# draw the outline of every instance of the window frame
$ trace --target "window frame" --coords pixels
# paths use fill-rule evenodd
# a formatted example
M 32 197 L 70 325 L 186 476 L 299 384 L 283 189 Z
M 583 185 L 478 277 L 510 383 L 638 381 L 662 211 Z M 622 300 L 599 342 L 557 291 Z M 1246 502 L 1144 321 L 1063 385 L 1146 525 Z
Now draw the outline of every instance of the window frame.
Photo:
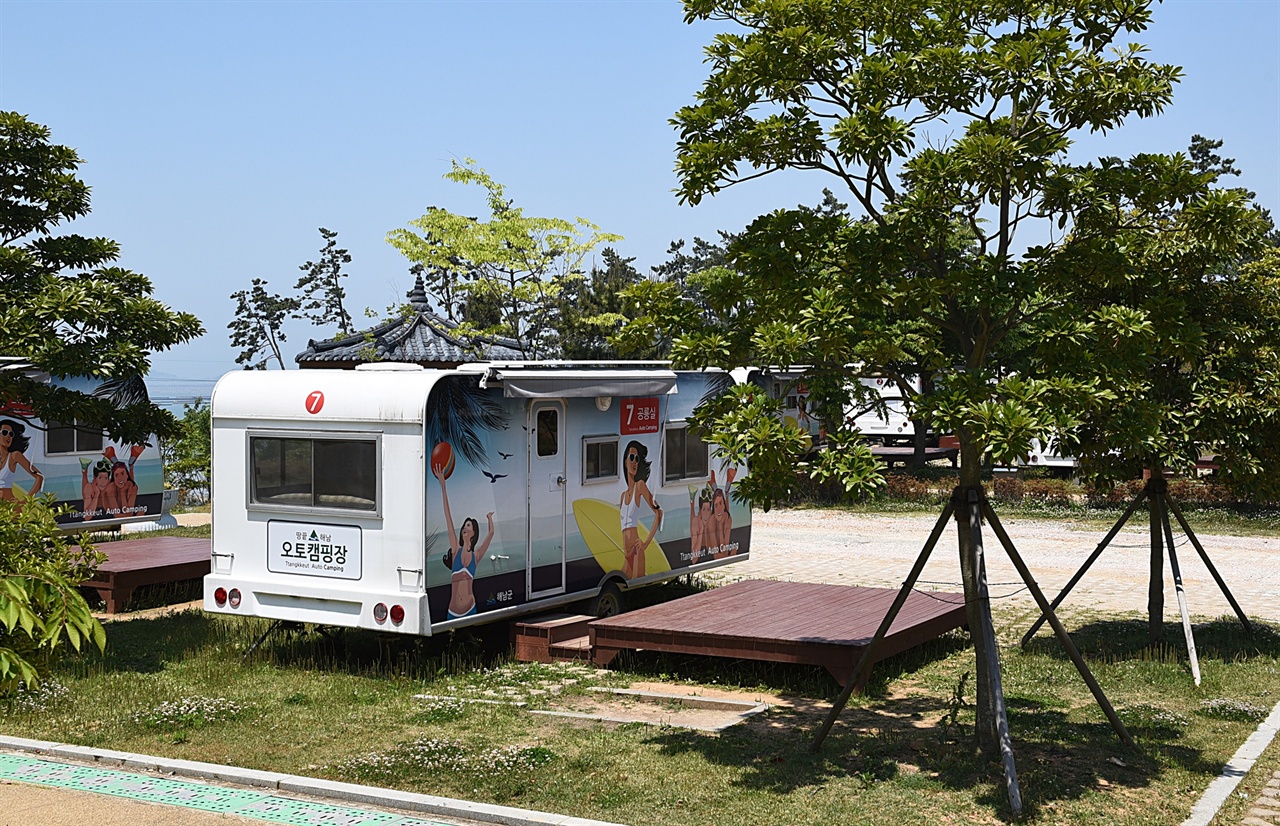
M 621 440 L 620 434 L 600 434 L 583 436 L 581 440 L 582 449 L 581 454 L 581 482 L 582 486 L 604 483 L 616 483 L 621 477 L 621 463 L 617 458 Z M 613 453 L 615 457 L 615 470 L 613 474 L 608 476 L 603 475 L 590 477 L 587 474 L 587 450 L 589 445 L 609 444 L 613 444 Z
M 341 515 L 345 518 L 382 518 L 384 502 L 383 470 L 384 466 L 382 446 L 383 433 L 379 431 L 277 430 L 250 429 L 245 432 L 245 504 L 247 510 L 281 513 L 328 515 Z M 374 508 L 370 509 L 324 505 L 305 505 L 285 504 L 254 501 L 256 490 L 254 475 L 255 468 L 253 450 L 254 439 L 329 441 L 360 441 L 373 443 L 374 450 L 375 498 Z M 315 485 L 315 457 L 313 444 L 312 455 L 311 482 L 313 501 Z
M 108 443 L 108 439 L 105 429 L 82 425 L 79 418 L 73 418 L 73 423 L 68 423 L 50 420 L 42 422 L 44 429 L 44 455 L 49 457 L 56 456 L 72 456 L 84 454 L 101 455 Z M 49 437 L 56 430 L 70 430 L 72 434 L 73 449 L 69 451 L 56 451 L 50 450 Z M 95 432 L 99 433 L 99 444 L 95 447 L 79 448 L 79 436 L 83 431 Z
M 671 459 L 668 448 L 668 435 L 676 430 L 684 433 L 685 442 L 682 446 L 682 463 L 687 452 L 687 442 L 690 425 L 687 420 L 669 421 L 664 425 L 662 441 L 662 485 L 669 485 L 680 484 L 694 479 L 704 480 L 708 477 L 711 466 L 712 445 L 700 439 L 706 448 L 707 454 L 707 471 L 701 474 L 687 475 L 687 467 L 682 468 L 686 475 L 675 477 L 668 476 L 668 469 Z

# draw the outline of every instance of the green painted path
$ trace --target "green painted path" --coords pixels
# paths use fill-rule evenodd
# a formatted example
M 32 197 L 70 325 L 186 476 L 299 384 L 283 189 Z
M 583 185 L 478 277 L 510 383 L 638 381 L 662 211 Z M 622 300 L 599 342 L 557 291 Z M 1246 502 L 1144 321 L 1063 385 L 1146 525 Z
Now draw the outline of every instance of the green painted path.
M 140 801 L 164 804 L 296 826 L 452 826 L 446 822 L 295 799 L 268 792 L 223 787 L 196 782 L 152 777 L 131 772 L 68 764 L 24 756 L 0 753 L 0 779 L 102 794 Z

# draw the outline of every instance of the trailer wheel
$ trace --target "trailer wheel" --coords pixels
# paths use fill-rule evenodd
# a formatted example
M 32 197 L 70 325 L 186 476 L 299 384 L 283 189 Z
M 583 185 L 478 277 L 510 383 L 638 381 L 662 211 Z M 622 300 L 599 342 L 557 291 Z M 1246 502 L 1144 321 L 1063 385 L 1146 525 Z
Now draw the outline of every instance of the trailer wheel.
M 590 600 L 588 604 L 588 613 L 598 618 L 603 618 L 615 616 L 620 614 L 624 611 L 622 594 L 616 582 L 609 581 L 603 585 L 598 595 Z

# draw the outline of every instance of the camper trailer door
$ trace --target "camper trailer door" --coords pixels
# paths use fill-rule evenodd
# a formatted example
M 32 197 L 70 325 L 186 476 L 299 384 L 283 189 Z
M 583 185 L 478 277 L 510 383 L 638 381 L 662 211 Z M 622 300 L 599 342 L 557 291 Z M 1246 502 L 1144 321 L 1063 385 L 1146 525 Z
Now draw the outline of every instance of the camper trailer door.
M 537 400 L 529 404 L 528 486 L 529 564 L 527 586 L 531 599 L 563 593 L 565 589 L 565 545 L 567 482 L 567 464 L 565 406 L 560 400 Z

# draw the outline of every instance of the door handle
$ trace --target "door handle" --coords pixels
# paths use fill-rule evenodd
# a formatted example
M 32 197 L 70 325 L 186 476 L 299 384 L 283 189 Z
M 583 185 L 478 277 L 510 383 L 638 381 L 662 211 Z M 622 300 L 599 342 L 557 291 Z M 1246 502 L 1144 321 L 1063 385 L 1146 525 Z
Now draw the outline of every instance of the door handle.
M 562 474 L 561 476 L 557 476 L 556 481 L 557 486 L 564 486 L 567 480 Z

